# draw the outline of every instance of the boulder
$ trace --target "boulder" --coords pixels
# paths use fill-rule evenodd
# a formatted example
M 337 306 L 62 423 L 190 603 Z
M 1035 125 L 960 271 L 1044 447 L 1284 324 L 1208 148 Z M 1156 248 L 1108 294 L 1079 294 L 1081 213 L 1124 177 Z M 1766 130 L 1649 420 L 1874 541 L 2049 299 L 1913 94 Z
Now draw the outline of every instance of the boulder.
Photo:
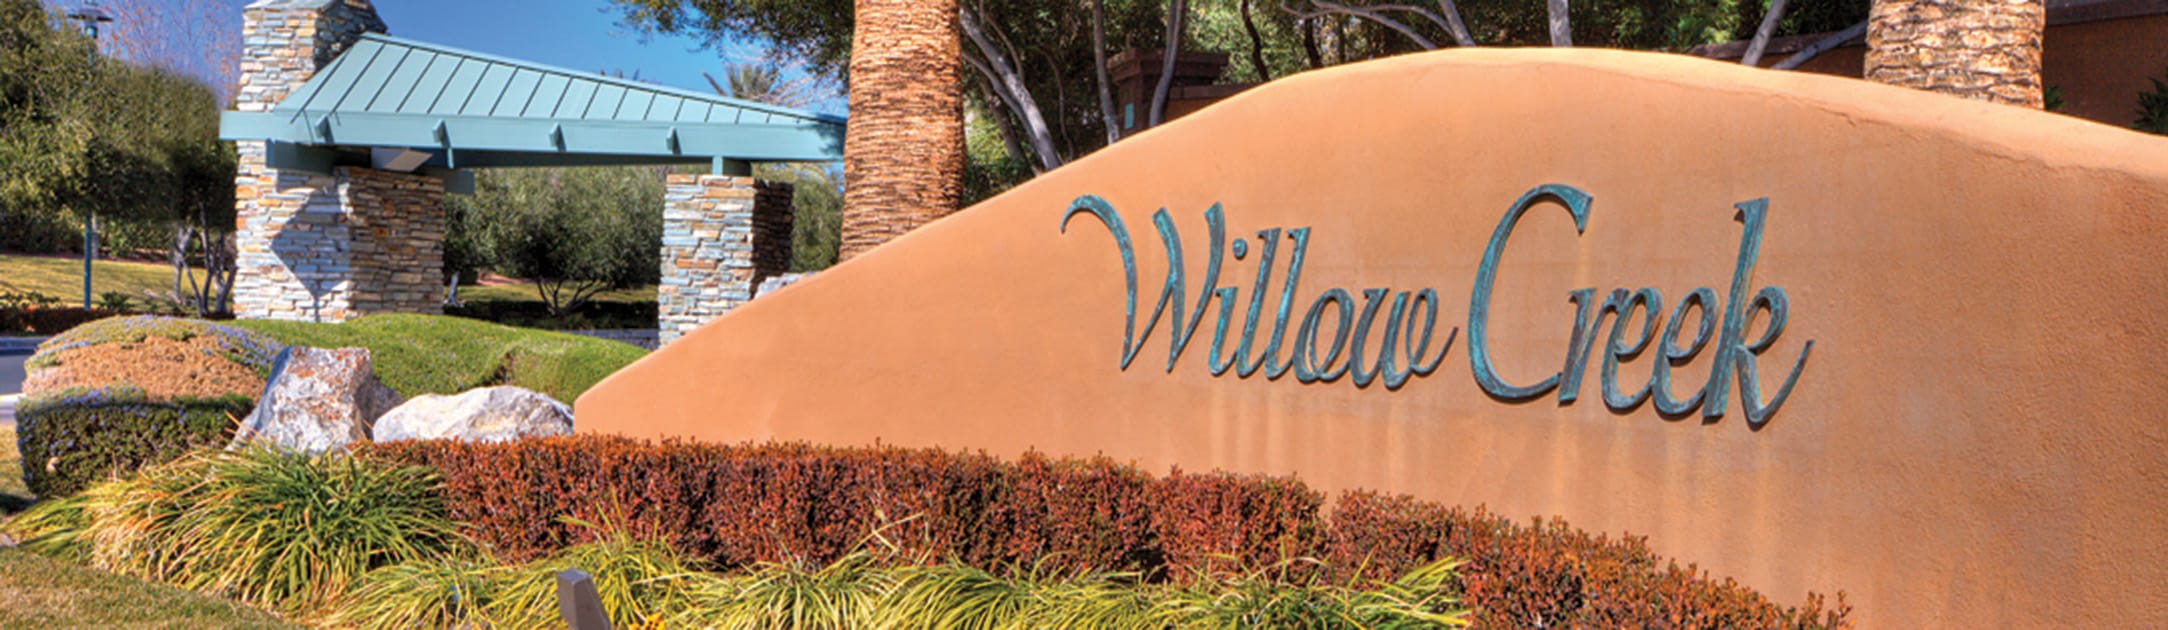
M 354 442 L 370 440 L 370 428 L 377 418 L 403 402 L 402 397 L 374 377 L 370 352 L 363 348 L 322 349 L 296 346 L 282 351 L 274 360 L 271 375 L 255 410 L 243 421 L 229 450 L 253 441 L 284 449 L 314 452 L 343 448 Z
M 472 390 L 456 395 L 422 395 L 392 410 L 378 420 L 373 431 L 375 441 L 450 439 L 483 442 L 510 441 L 525 437 L 557 436 L 572 434 L 573 419 L 570 407 L 542 393 L 511 386 L 499 386 Z
M 773 291 L 779 290 L 813 276 L 816 272 L 799 272 L 797 273 L 786 273 L 766 278 L 760 282 L 754 294 L 755 298 L 766 295 Z

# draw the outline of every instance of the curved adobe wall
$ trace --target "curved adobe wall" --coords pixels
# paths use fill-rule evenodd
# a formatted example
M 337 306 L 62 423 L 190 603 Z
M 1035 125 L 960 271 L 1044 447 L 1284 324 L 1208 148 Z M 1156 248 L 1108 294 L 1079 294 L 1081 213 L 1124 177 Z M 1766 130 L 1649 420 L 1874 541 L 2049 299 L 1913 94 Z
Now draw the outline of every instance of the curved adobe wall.
M 2168 425 L 2159 420 L 2168 385 L 2168 141 L 2058 116 L 1827 77 L 1765 71 L 1682 57 L 1605 51 L 1467 50 L 1413 56 L 1294 76 L 1117 145 L 731 314 L 607 380 L 577 401 L 582 431 L 729 440 L 780 439 L 1107 454 L 1147 465 L 1296 474 L 1319 488 L 1375 487 L 1525 516 L 1558 514 L 1589 530 L 1647 534 L 1657 550 L 1795 602 L 1806 590 L 1848 590 L 1864 625 L 2072 625 L 2168 615 Z M 1217 303 L 1171 371 L 1165 369 L 1172 321 L 1155 326 L 1131 367 L 1122 369 L 1125 281 L 1115 239 L 1093 214 L 1060 219 L 1086 193 L 1115 207 L 1136 249 L 1139 318 L 1150 316 L 1167 270 L 1152 212 L 1167 207 L 1184 245 L 1190 309 L 1208 265 L 1206 208 L 1221 203 L 1229 239 L 1251 237 L 1247 259 L 1224 258 L 1220 284 L 1236 288 L 1228 350 L 1236 348 L 1261 253 L 1257 230 L 1311 228 L 1291 325 L 1328 289 L 1437 290 L 1436 337 L 1458 334 L 1438 368 L 1397 388 L 1210 373 Z M 1497 262 L 1484 347 L 1504 385 L 1527 385 L 1567 363 L 1577 289 L 1658 288 L 1666 315 L 1696 287 L 1708 287 L 1720 310 L 1769 286 L 1784 291 L 1788 326 L 1752 360 L 1765 401 L 1813 341 L 1792 396 L 1755 430 L 1735 382 L 1721 418 L 1609 409 L 1602 396 L 1603 319 L 1575 399 L 1501 400 L 1477 384 L 1467 324 L 1481 260 L 1508 207 L 1530 188 L 1554 181 L 1593 195 L 1582 234 L 1556 198 L 1538 200 L 1512 230 Z M 1703 386 L 1724 345 L 1754 345 L 1769 315 L 1726 344 L 1712 339 L 1669 377 L 1678 398 Z M 1734 204 L 1767 197 L 1752 273 L 1733 291 L 1745 227 Z M 1638 390 L 1652 372 L 1652 349 L 1618 367 L 1617 389 Z M 1274 272 L 1256 345 L 1265 346 L 1283 272 Z M 1686 313 L 1675 346 L 1690 346 L 1699 315 Z M 1283 234 L 1276 264 L 1284 268 L 1293 246 Z

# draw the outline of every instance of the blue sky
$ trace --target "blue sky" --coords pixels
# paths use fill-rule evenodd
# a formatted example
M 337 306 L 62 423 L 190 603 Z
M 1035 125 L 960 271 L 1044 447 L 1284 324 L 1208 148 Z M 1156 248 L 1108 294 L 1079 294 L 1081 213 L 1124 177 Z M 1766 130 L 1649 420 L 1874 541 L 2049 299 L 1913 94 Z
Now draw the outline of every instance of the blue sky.
M 391 35 L 425 42 L 589 72 L 622 70 L 645 81 L 706 93 L 711 92 L 701 72 L 718 74 L 726 61 L 746 62 L 760 59 L 767 51 L 755 42 L 739 41 L 718 49 L 704 47 L 699 39 L 680 36 L 645 37 L 618 24 L 618 13 L 608 0 L 373 0 Z M 108 26 L 106 52 L 136 61 L 169 67 L 219 86 L 232 72 L 214 48 L 239 45 L 242 7 L 250 0 L 103 0 L 102 5 L 121 22 Z M 826 113 L 843 113 L 845 100 L 837 96 L 809 108 Z M 66 11 L 83 6 L 89 0 L 43 0 L 48 7 Z M 112 44 L 124 40 L 138 42 L 134 48 Z
M 706 93 L 712 91 L 700 74 L 705 71 L 721 77 L 720 69 L 726 61 L 756 61 L 765 51 L 752 43 L 738 42 L 719 50 L 703 48 L 699 39 L 660 35 L 644 38 L 634 30 L 618 25 L 618 12 L 605 0 L 375 0 L 377 10 L 395 36 L 585 71 L 623 70 L 629 75 L 637 71 L 642 80 Z M 839 99 L 834 103 L 814 107 L 835 112 L 843 110 Z

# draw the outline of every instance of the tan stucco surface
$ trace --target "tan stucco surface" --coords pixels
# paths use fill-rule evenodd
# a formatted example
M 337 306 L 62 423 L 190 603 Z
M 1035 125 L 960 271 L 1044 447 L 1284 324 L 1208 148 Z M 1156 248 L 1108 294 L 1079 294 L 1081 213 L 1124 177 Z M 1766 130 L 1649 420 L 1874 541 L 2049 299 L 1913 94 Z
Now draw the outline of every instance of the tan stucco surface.
M 1796 604 L 1807 591 L 1847 591 L 1864 626 L 2110 626 L 2168 617 L 2168 189 L 2168 140 L 2060 116 L 1817 75 L 1765 71 L 1687 57 L 1605 51 L 1457 50 L 1291 76 L 1112 147 L 740 309 L 604 381 L 576 403 L 580 431 L 732 441 L 778 439 L 1109 455 L 1145 465 L 1293 474 L 1322 489 L 1379 488 L 1521 516 L 1559 514 L 1583 529 L 1648 535 L 1654 549 Z M 1168 207 L 1184 239 L 1193 292 L 1204 267 L 1204 209 L 1223 203 L 1231 239 L 1274 226 L 1313 228 L 1294 318 L 1325 288 L 1436 288 L 1442 300 L 1437 330 L 1461 329 L 1442 368 L 1399 389 L 1209 375 L 1211 317 L 1171 373 L 1165 370 L 1168 324 L 1156 328 L 1131 368 L 1120 370 L 1125 283 L 1112 238 L 1087 216 L 1056 230 L 1070 201 L 1088 192 L 1119 207 L 1138 249 L 1140 316 L 1148 316 L 1165 270 L 1150 213 Z M 1555 203 L 1531 209 L 1505 249 L 1492 308 L 1491 350 L 1505 378 L 1522 384 L 1559 369 L 1567 352 L 1572 289 L 1660 288 L 1668 308 L 1697 286 L 1727 293 L 1741 233 L 1732 204 L 1768 196 L 1768 222 L 1751 287 L 1782 286 L 1790 297 L 1789 329 L 1758 360 L 1766 397 L 1810 339 L 1816 344 L 1790 402 L 1760 431 L 1745 424 L 1735 388 L 1730 414 L 1714 423 L 1605 408 L 1592 358 L 1577 402 L 1504 402 L 1486 396 L 1471 377 L 1465 324 L 1476 265 L 1503 212 L 1525 190 L 1548 181 L 1574 185 L 1595 196 L 1584 235 Z M 1707 350 L 1673 376 L 1681 396 L 1707 379 Z M 1221 272 L 1247 301 L 1256 253 Z M 1647 380 L 1648 353 L 1620 369 L 1629 388 Z

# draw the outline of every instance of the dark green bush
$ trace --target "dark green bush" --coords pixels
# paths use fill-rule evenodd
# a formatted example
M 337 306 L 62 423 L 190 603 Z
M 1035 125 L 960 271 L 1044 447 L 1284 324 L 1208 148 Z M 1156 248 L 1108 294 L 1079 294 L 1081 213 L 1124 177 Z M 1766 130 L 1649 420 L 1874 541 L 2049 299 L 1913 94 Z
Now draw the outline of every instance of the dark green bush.
M 552 316 L 546 302 L 536 301 L 502 301 L 470 302 L 462 305 L 445 307 L 446 315 L 486 321 L 515 327 L 560 330 L 650 329 L 657 326 L 659 305 L 654 302 L 625 303 L 621 302 L 589 302 L 562 316 Z
M 2137 110 L 2138 117 L 2131 126 L 2135 129 L 2150 133 L 2168 135 L 2168 83 L 2159 78 L 2149 78 L 2153 85 L 2153 91 L 2140 93 L 2138 97 Z
M 230 439 L 238 418 L 247 415 L 254 405 L 249 397 L 236 395 L 157 401 L 130 387 L 115 387 L 98 390 L 76 389 L 23 401 L 16 411 L 18 446 L 22 456 L 25 483 L 38 497 L 51 498 L 72 495 L 93 483 L 149 465 L 170 461 L 198 448 L 221 446 Z

